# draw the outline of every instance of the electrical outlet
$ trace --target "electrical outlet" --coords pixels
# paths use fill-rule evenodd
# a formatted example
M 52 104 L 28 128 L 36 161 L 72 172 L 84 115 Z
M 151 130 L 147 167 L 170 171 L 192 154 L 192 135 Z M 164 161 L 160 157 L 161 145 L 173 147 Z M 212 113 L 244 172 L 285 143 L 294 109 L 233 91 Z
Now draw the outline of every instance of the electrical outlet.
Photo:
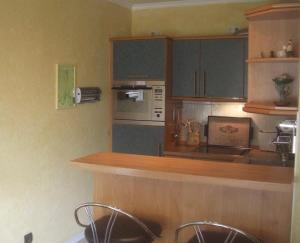
M 29 233 L 25 235 L 24 236 L 24 243 L 32 243 L 33 241 L 33 235 L 31 231 L 30 233 Z

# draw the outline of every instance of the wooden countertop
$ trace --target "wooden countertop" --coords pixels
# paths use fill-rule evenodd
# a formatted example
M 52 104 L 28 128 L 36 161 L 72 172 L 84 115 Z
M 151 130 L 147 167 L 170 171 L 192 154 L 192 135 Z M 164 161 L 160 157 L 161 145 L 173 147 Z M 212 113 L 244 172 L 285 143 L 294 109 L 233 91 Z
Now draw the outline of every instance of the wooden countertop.
M 91 170 L 95 172 L 132 176 L 172 181 L 186 181 L 200 183 L 219 184 L 237 187 L 259 189 L 263 189 L 279 191 L 289 191 L 292 189 L 293 175 L 293 168 L 269 166 L 243 164 L 220 162 L 216 162 L 204 160 L 198 160 L 182 158 L 159 157 L 108 152 L 101 152 L 73 160 L 72 165 Z

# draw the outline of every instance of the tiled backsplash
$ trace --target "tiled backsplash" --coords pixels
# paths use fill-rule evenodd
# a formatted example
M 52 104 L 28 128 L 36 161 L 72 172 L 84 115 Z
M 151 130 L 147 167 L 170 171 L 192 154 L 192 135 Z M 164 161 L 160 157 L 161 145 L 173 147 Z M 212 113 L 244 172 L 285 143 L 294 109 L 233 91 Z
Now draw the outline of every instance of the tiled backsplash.
M 292 119 L 289 117 L 269 116 L 244 112 L 242 109 L 244 105 L 243 103 L 207 103 L 191 102 L 187 101 L 183 103 L 182 119 L 184 121 L 188 119 L 196 120 L 200 122 L 202 126 L 201 140 L 206 142 L 206 138 L 203 136 L 204 130 L 204 126 L 207 122 L 208 116 L 221 116 L 244 117 L 248 117 L 252 118 L 252 124 L 254 131 L 253 138 L 251 144 L 254 145 L 259 145 L 261 140 L 259 140 L 259 130 L 267 132 L 276 132 L 276 126 L 281 120 Z M 270 134 L 267 140 L 270 144 L 274 136 L 274 134 Z

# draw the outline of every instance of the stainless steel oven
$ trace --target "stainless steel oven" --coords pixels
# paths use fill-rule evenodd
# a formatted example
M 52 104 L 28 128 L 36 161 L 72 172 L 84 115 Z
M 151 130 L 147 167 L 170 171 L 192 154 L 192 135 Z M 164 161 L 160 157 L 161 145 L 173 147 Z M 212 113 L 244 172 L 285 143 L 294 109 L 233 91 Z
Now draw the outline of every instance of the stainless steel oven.
M 113 89 L 113 117 L 114 123 L 147 125 L 151 125 L 164 126 L 165 118 L 165 81 L 117 81 L 113 83 L 112 91 Z

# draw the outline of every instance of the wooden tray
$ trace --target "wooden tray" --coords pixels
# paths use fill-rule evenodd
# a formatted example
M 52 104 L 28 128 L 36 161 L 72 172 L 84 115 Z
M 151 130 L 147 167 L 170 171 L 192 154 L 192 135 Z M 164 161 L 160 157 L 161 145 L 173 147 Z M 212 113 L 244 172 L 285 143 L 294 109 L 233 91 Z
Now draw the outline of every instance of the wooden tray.
M 210 145 L 226 146 L 235 147 L 250 147 L 251 129 L 251 118 L 224 117 L 222 116 L 208 116 L 208 129 L 207 144 Z

